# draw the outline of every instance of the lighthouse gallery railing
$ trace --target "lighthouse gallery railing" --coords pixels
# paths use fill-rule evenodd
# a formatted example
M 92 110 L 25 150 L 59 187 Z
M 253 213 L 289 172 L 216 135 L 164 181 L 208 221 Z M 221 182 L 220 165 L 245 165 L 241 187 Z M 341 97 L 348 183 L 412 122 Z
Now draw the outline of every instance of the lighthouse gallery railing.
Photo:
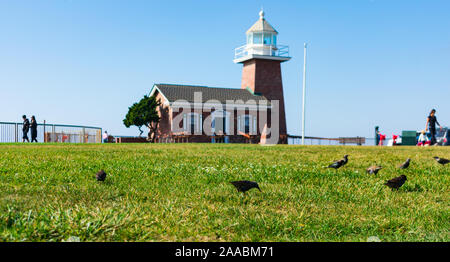
M 289 57 L 289 46 L 283 45 L 278 45 L 275 47 L 271 45 L 269 47 L 268 45 L 269 52 L 271 55 L 269 56 L 285 57 Z M 248 45 L 244 45 L 235 49 L 235 55 L 234 59 L 238 59 L 249 55 L 248 51 L 249 47 Z M 265 45 L 261 44 L 261 45 L 254 44 L 251 46 L 259 46 L 263 47 Z

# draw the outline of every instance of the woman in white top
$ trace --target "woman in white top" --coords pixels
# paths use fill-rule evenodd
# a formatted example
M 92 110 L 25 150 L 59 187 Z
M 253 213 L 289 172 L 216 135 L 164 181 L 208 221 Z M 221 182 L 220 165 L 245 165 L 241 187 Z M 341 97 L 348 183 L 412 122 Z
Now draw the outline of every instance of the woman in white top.
M 108 143 L 108 134 L 106 130 L 103 134 L 103 135 L 102 139 L 103 137 L 103 142 L 106 143 Z

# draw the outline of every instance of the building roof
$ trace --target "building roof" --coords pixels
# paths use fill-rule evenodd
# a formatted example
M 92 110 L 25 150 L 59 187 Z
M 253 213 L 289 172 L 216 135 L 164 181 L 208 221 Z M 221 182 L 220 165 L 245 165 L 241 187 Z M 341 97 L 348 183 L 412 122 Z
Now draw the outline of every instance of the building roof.
M 194 92 L 202 92 L 202 102 L 205 102 L 209 100 L 217 100 L 222 103 L 225 104 L 227 100 L 234 100 L 232 101 L 242 100 L 244 103 L 250 100 L 254 100 L 258 103 L 266 100 L 268 106 L 270 103 L 264 96 L 252 93 L 248 90 L 244 89 L 229 88 L 225 88 L 202 86 L 185 85 L 167 84 L 155 84 L 154 86 L 171 102 L 178 100 L 185 100 L 189 102 L 194 102 Z
M 246 33 L 257 32 L 269 32 L 277 34 L 279 33 L 265 20 L 263 11 L 262 11 L 258 14 L 260 14 L 260 18 L 253 26 L 248 29 Z

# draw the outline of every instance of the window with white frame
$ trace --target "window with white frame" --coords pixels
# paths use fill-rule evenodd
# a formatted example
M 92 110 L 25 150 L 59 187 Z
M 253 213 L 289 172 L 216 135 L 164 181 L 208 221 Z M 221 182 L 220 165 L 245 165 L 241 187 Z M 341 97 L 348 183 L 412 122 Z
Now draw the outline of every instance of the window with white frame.
M 241 133 L 241 117 L 239 114 L 237 117 L 237 122 L 236 122 L 237 124 L 236 127 L 238 135 L 240 131 Z
M 269 45 L 272 44 L 272 34 L 268 33 L 264 33 L 263 38 L 263 44 Z
M 225 134 L 225 130 L 226 124 L 225 119 L 226 121 L 225 117 L 221 116 L 215 116 L 212 121 L 212 128 L 215 134 Z
M 248 115 L 241 115 L 237 117 L 237 121 L 238 125 L 237 126 L 238 132 L 241 132 L 247 134 L 256 134 L 257 132 L 257 120 L 256 116 Z
M 189 113 L 183 115 L 183 130 L 188 133 L 190 134 L 194 134 L 202 131 L 202 115 L 197 113 Z
M 263 41 L 263 34 L 261 33 L 253 33 L 253 39 L 252 43 L 255 44 L 261 44 L 263 43 L 262 39 Z
M 219 110 L 221 111 L 214 111 L 212 114 L 212 120 L 211 124 L 212 130 L 215 134 L 220 135 L 226 134 L 229 133 L 229 123 L 228 125 L 229 117 L 229 112 L 223 111 Z
M 250 132 L 251 122 L 250 124 L 251 120 L 251 116 L 247 115 L 245 115 L 244 118 L 244 133 L 249 134 Z

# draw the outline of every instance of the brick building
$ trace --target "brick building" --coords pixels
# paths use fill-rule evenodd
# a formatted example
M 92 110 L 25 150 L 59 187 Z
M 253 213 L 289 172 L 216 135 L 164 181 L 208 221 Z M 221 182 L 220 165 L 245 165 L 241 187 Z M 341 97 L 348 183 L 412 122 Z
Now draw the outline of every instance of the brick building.
M 241 88 L 222 88 L 186 85 L 157 84 L 153 85 L 150 95 L 155 95 L 162 102 L 159 111 L 161 119 L 157 132 L 157 141 L 201 142 L 250 143 L 287 143 L 287 134 L 281 69 L 281 63 L 290 60 L 288 47 L 276 44 L 278 32 L 264 19 L 264 12 L 260 11 L 260 19 L 246 32 L 247 40 L 245 45 L 235 49 L 235 57 L 234 62 L 243 64 Z

